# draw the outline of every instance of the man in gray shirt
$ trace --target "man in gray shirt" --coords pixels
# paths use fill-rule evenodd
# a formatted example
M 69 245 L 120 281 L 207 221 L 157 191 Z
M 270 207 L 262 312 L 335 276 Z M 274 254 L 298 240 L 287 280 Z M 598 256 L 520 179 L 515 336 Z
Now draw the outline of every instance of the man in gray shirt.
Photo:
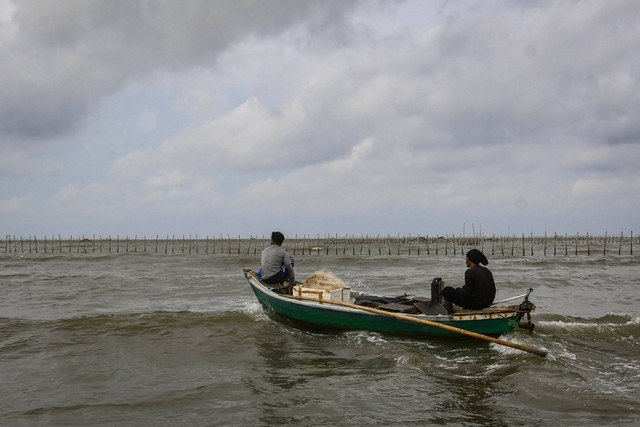
M 271 245 L 263 250 L 261 256 L 261 262 L 262 266 L 261 273 L 261 282 L 268 284 L 277 284 L 288 281 L 291 286 L 295 285 L 295 276 L 293 266 L 293 260 L 285 250 L 281 246 L 284 240 L 284 235 L 280 232 L 276 231 L 271 234 Z

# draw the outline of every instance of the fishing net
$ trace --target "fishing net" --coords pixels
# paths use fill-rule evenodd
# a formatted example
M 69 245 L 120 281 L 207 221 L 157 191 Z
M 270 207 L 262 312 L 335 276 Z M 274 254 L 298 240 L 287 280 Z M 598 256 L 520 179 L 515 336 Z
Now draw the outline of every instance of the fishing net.
M 322 270 L 316 272 L 309 276 L 308 276 L 302 286 L 308 288 L 325 290 L 329 291 L 339 289 L 347 288 L 348 286 L 341 280 L 328 270 Z

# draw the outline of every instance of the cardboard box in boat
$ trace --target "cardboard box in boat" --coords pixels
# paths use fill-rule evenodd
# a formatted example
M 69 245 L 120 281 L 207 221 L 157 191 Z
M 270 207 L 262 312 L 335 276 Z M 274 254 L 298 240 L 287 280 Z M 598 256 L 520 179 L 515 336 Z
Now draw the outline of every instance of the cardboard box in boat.
M 296 285 L 293 289 L 293 297 L 302 297 L 323 300 L 346 302 L 350 302 L 350 288 L 348 287 L 332 290 L 327 290 L 317 289 Z

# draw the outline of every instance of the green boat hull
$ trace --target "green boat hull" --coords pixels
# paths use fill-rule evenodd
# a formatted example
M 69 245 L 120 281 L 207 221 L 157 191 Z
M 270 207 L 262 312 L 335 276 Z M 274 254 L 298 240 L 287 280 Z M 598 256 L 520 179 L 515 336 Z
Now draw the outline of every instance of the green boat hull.
M 461 336 L 459 333 L 438 327 L 420 323 L 391 316 L 373 313 L 355 308 L 292 298 L 277 294 L 262 284 L 252 270 L 246 270 L 245 274 L 257 299 L 266 310 L 291 320 L 296 323 L 319 328 L 353 330 L 365 330 L 386 333 L 431 336 Z M 518 327 L 517 312 L 503 314 L 499 316 L 480 316 L 476 315 L 462 316 L 438 315 L 404 315 L 485 335 L 499 335 L 510 331 Z

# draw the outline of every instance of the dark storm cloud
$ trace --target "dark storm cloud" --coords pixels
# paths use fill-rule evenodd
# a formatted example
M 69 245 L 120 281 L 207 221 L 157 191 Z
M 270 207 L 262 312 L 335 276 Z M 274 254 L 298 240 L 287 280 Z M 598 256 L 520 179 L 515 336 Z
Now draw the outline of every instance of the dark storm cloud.
M 189 1 L 173 2 L 104 0 L 53 2 L 29 1 L 16 2 L 11 22 L 4 24 L 14 31 L 0 46 L 3 76 L 0 82 L 0 133 L 30 139 L 59 135 L 67 131 L 83 119 L 90 110 L 98 105 L 102 97 L 109 95 L 128 82 L 159 69 L 179 70 L 199 65 L 211 64 L 225 47 L 247 36 L 258 37 L 273 35 L 293 25 L 308 24 L 311 29 L 339 34 L 344 12 L 352 6 L 352 2 L 344 1 L 309 2 L 288 0 L 265 1 Z

